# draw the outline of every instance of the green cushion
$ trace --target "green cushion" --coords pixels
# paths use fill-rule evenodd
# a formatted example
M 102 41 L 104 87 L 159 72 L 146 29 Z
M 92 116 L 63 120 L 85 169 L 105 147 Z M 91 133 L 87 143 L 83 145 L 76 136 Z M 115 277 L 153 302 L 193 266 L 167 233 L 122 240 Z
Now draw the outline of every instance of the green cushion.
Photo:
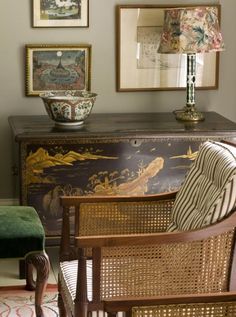
M 34 251 L 39 251 L 44 250 L 45 236 L 44 230 L 38 215 L 33 207 L 17 206 L 0 206 L 0 258 L 18 258 L 23 257 L 28 253 Z

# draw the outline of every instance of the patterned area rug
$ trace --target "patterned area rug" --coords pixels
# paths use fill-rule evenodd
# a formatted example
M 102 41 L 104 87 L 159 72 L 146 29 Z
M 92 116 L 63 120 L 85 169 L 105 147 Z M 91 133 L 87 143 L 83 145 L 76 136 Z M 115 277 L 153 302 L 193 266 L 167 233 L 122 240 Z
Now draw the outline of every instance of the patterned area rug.
M 15 287 L 0 287 L 0 317 L 35 317 L 34 300 L 34 292 L 24 290 L 23 286 Z M 56 286 L 52 285 L 49 285 L 44 295 L 43 306 L 43 310 L 46 317 L 54 317 L 58 316 L 57 297 L 58 294 Z

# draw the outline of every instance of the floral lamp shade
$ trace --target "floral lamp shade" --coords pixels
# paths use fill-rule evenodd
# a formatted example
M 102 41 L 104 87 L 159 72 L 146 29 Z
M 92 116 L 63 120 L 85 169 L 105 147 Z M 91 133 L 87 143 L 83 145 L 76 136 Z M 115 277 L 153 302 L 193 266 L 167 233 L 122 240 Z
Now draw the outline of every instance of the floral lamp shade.
M 220 30 L 217 12 L 217 7 L 190 7 L 188 8 L 177 8 L 165 10 L 164 24 L 158 53 L 204 53 L 224 50 L 224 44 Z
M 187 63 L 186 86 L 187 95 L 186 106 L 181 110 L 175 111 L 176 119 L 184 121 L 199 121 L 204 120 L 204 115 L 195 108 L 195 93 L 196 71 L 196 53 L 206 53 L 220 51 L 224 50 L 224 45 L 218 19 L 218 11 L 217 7 L 211 6 L 200 6 L 198 7 L 173 8 L 165 10 L 163 30 L 161 36 L 158 53 L 165 54 L 187 54 Z

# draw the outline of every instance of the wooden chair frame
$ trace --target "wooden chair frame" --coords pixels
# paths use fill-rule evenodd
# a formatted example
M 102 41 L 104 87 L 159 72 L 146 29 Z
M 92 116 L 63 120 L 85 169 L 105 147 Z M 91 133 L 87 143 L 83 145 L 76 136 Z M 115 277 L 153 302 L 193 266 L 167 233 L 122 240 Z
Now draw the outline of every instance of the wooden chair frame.
M 236 210 L 228 217 L 220 222 L 202 229 L 185 232 L 166 232 L 147 234 L 140 234 L 85 236 L 73 235 L 71 231 L 70 222 L 71 207 L 75 207 L 75 232 L 79 232 L 80 212 L 82 204 L 115 203 L 125 202 L 127 203 L 136 202 L 145 203 L 174 200 L 177 192 L 158 195 L 137 197 L 87 197 L 61 197 L 61 203 L 63 207 L 63 220 L 60 261 L 67 261 L 78 258 L 78 269 L 77 290 L 76 294 L 74 315 L 62 305 L 67 301 L 63 296 L 59 279 L 59 304 L 61 316 L 87 316 L 87 312 L 102 310 L 107 312 L 112 315 L 119 311 L 123 311 L 130 315 L 133 306 L 138 306 L 155 305 L 163 303 L 167 304 L 176 303 L 219 301 L 235 300 L 236 284 L 236 257 L 235 246 Z M 186 294 L 178 296 L 172 296 L 168 295 L 142 298 L 138 297 L 109 299 L 101 300 L 100 283 L 101 248 L 105 247 L 141 245 L 151 244 L 162 245 L 173 243 L 189 243 L 210 238 L 219 236 L 229 231 L 233 232 L 233 240 L 232 249 L 230 257 L 229 272 L 227 284 L 227 290 L 220 295 L 221 289 L 215 293 L 193 294 Z M 87 295 L 86 266 L 87 257 L 86 253 L 87 248 L 92 248 L 93 270 L 93 300 L 88 302 Z

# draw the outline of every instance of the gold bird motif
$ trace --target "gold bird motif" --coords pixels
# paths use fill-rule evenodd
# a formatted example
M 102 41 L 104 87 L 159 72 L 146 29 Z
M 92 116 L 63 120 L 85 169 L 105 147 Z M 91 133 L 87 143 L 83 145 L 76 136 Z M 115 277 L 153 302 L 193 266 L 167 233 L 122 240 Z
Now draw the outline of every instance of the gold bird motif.
M 173 156 L 169 158 L 171 159 L 182 158 L 188 159 L 192 161 L 194 161 L 195 160 L 198 153 L 198 151 L 192 152 L 191 146 L 189 146 L 189 147 L 186 154 L 181 155 L 177 156 Z

